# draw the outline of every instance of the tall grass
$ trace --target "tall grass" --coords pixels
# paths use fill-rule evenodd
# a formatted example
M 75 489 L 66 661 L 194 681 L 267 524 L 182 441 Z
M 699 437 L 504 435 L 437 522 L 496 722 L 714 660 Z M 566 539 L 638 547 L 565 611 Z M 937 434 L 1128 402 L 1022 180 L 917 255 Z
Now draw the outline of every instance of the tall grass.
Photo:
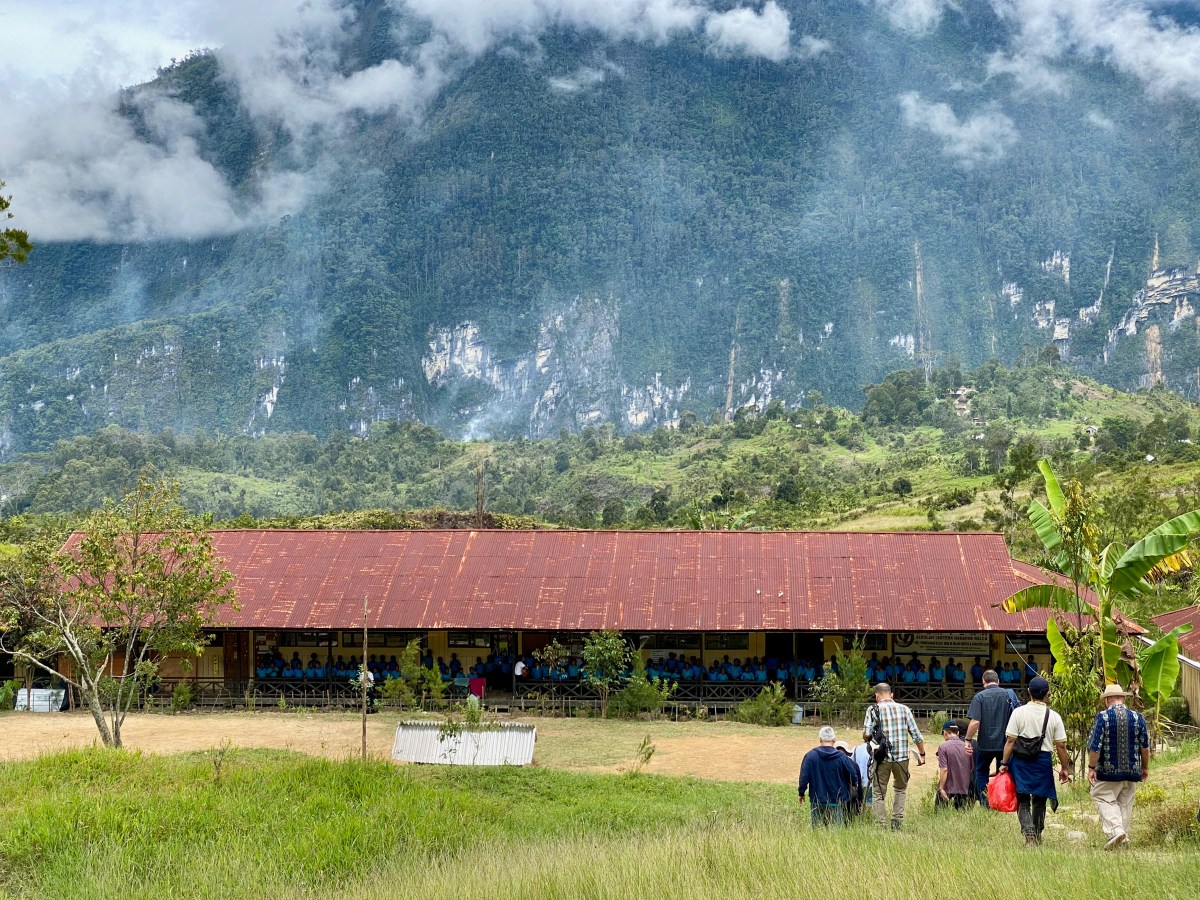
M 864 826 L 841 832 L 812 831 L 791 786 L 707 782 L 685 778 L 591 775 L 541 770 L 399 768 L 384 762 L 329 761 L 270 751 L 227 750 L 163 757 L 91 749 L 0 766 L 0 896 L 51 898 L 133 897 L 382 898 L 819 896 L 834 891 L 890 897 L 942 896 L 972 885 L 971 896 L 1115 896 L 1129 884 L 1162 897 L 1193 896 L 1200 877 L 1196 847 L 1131 851 L 1120 856 L 1121 879 L 1114 878 L 1114 856 L 1101 853 L 1094 825 L 1085 842 L 1071 841 L 1063 828 L 1048 833 L 1047 846 L 1035 854 L 1020 850 L 1015 817 L 978 811 L 934 816 L 917 797 L 904 832 L 889 835 Z

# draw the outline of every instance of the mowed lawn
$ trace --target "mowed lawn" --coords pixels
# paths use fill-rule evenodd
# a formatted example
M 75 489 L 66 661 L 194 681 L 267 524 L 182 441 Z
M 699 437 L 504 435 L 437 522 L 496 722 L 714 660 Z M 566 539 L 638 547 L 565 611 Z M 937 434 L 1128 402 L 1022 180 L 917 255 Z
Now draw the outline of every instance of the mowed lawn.
M 1195 897 L 1200 879 L 1200 844 L 1194 834 L 1169 844 L 1157 835 L 1187 796 L 1194 817 L 1200 759 L 1179 753 L 1158 768 L 1137 811 L 1134 849 L 1106 855 L 1086 795 L 1069 795 L 1037 852 L 1023 850 L 1014 816 L 977 810 L 963 814 L 934 814 L 925 788 L 910 794 L 910 815 L 902 834 L 881 833 L 866 825 L 838 832 L 812 831 L 791 784 L 646 774 L 506 768 L 469 770 L 323 758 L 287 751 L 231 748 L 168 754 L 76 749 L 0 765 L 0 896 L 50 898 L 127 897 L 382 898 L 820 897 L 831 894 L 928 898 L 969 893 L 976 897 L 1129 897 L 1132 884 L 1138 896 Z M 588 722 L 579 751 L 603 757 L 605 734 L 614 746 L 602 766 L 621 756 L 632 765 L 636 725 Z

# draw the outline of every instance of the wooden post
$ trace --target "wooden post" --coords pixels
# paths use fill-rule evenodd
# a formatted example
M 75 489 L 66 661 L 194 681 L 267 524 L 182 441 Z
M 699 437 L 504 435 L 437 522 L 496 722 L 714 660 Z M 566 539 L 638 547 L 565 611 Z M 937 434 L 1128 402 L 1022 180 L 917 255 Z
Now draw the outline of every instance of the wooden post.
M 368 675 L 369 671 L 367 667 L 368 631 L 367 623 L 368 609 L 368 597 L 364 594 L 363 605 L 364 618 L 363 625 L 363 646 L 361 660 L 360 678 L 362 698 L 361 733 L 361 746 L 362 758 L 365 762 L 367 758 L 367 720 L 368 698 Z

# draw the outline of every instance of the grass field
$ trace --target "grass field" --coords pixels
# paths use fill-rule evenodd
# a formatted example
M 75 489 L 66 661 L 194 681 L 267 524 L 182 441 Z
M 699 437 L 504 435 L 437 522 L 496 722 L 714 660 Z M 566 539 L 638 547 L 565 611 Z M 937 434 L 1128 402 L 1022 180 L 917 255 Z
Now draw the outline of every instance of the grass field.
M 572 724 L 586 725 L 577 753 L 601 755 L 606 733 L 619 757 L 637 725 L 561 722 L 544 740 L 558 747 L 533 769 L 443 769 L 313 757 L 287 751 L 231 748 L 161 755 L 91 749 L 62 752 L 0 764 L 0 896 L 23 897 L 488 898 L 820 897 L 830 893 L 888 897 L 1129 897 L 1132 884 L 1138 896 L 1194 897 L 1200 880 L 1200 842 L 1193 836 L 1171 844 L 1160 839 L 1164 820 L 1195 814 L 1200 766 L 1195 747 L 1165 758 L 1142 793 L 1135 819 L 1135 848 L 1116 856 L 1105 854 L 1086 794 L 1070 793 L 1051 822 L 1045 847 L 1031 853 L 1022 848 L 1014 816 L 982 811 L 935 814 L 928 806 L 928 788 L 910 791 L 910 814 L 903 833 L 882 833 L 867 825 L 836 832 L 813 831 L 791 784 L 634 774 L 599 774 L 550 768 L 577 765 L 579 756 L 566 748 Z M 794 760 L 794 743 L 780 749 Z

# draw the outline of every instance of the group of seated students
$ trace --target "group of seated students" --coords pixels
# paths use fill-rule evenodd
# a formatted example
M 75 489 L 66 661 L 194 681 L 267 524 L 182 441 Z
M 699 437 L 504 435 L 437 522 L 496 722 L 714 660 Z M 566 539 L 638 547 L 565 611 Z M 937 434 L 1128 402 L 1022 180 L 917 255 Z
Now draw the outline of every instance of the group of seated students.
M 302 661 L 298 652 L 293 652 L 291 659 L 285 659 L 279 649 L 260 657 L 256 669 L 256 677 L 262 680 L 273 679 L 317 681 L 332 678 L 336 680 L 356 678 L 361 664 L 358 656 L 351 655 L 348 660 L 341 654 L 333 660 L 321 660 L 316 652 L 312 652 L 307 663 Z M 389 661 L 371 654 L 367 666 L 377 680 L 384 678 L 397 678 L 400 674 L 398 661 L 394 654 Z

